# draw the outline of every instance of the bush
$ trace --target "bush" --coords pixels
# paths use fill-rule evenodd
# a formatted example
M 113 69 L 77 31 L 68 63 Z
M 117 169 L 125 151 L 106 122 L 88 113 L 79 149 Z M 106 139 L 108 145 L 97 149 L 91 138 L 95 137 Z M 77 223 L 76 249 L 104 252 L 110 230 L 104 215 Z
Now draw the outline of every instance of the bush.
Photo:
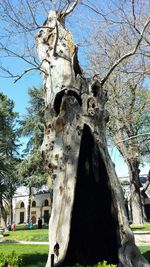
M 95 265 L 92 266 L 95 267 L 117 267 L 117 265 L 112 264 L 108 264 L 106 263 L 108 262 L 104 261 L 102 262 L 101 262 Z M 74 265 L 77 267 L 82 267 L 82 265 L 78 264 Z M 88 266 L 87 265 L 87 267 L 88 267 Z M 90 267 L 91 267 L 91 266 L 90 265 Z
M 0 253 L 0 267 L 4 267 L 6 263 L 7 262 L 10 266 L 17 267 L 18 267 L 18 263 L 20 262 L 21 264 L 22 259 L 17 255 L 16 255 L 14 251 L 12 253 L 7 255 L 7 256 L 2 253 L 1 255 Z
M 104 260 L 102 263 L 98 263 L 97 267 L 117 267 L 117 265 L 111 264 L 107 264 L 106 260 L 105 262 Z

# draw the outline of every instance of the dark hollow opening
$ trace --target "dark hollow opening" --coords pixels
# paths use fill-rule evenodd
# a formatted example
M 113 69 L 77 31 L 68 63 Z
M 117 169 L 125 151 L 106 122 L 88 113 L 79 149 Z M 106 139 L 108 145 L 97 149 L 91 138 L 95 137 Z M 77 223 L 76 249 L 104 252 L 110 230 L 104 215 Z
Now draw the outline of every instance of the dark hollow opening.
M 109 185 L 108 177 L 105 165 L 102 159 L 97 145 L 94 140 L 89 127 L 85 125 L 83 132 L 80 149 L 77 176 L 77 180 L 75 192 L 75 196 L 71 222 L 70 237 L 67 252 L 64 260 L 62 264 L 64 266 L 71 266 L 77 263 L 84 265 L 93 264 L 106 260 L 109 263 L 118 264 L 118 246 L 117 233 L 118 225 L 115 213 L 111 191 Z
M 84 74 L 83 73 L 78 60 L 78 54 L 77 56 L 78 52 L 78 50 L 76 47 L 76 51 L 75 54 L 73 58 L 73 67 L 75 75 L 76 76 L 79 74 L 80 75 Z
M 70 96 L 74 96 L 77 100 L 80 106 L 82 106 L 82 102 L 81 98 L 76 92 L 72 90 L 67 90 L 65 89 L 63 90 L 58 93 L 57 94 L 54 101 L 54 109 L 57 115 L 60 113 L 60 109 L 62 101 L 62 99 L 66 92 L 66 95 Z
M 92 85 L 92 89 L 93 95 L 95 98 L 97 96 L 101 86 L 99 81 L 94 81 L 96 82 Z

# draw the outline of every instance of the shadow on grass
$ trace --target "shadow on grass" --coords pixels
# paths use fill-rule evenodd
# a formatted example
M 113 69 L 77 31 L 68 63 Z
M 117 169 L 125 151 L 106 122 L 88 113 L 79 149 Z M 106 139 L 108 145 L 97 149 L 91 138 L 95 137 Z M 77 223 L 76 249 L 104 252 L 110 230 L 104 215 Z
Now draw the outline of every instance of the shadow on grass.
M 150 251 L 147 251 L 143 253 L 142 254 L 150 264 Z
M 8 239 L 6 240 L 2 240 L 0 243 L 1 244 L 19 244 L 20 242 L 15 240 L 11 240 L 10 238 L 10 240 Z
M 42 254 L 38 253 L 36 254 L 23 254 L 22 256 L 23 262 L 23 266 L 36 266 L 40 267 L 41 266 L 45 266 L 47 259 L 48 255 L 46 254 Z
M 5 234 L 2 236 L 6 237 L 11 235 L 8 233 L 3 233 Z

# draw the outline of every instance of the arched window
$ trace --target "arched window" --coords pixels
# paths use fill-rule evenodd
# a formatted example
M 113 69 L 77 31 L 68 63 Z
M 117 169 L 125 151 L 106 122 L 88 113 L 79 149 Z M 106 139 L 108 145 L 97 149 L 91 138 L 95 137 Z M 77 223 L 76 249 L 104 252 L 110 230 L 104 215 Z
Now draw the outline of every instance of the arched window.
M 36 207 L 36 201 L 33 201 L 32 203 L 32 207 Z
M 48 206 L 49 204 L 48 200 L 46 199 L 44 202 L 44 206 Z
M 24 202 L 21 202 L 20 207 L 20 208 L 24 208 Z

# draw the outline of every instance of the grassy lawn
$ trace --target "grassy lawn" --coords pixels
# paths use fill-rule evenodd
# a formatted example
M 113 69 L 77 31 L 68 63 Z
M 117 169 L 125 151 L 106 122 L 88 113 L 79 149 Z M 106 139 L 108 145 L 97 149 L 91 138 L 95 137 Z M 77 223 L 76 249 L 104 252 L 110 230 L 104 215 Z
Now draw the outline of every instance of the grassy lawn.
M 36 229 L 28 230 L 30 229 L 22 230 L 19 229 L 19 230 L 7 232 L 5 232 L 4 236 L 5 237 L 0 240 L 5 241 L 36 241 L 43 242 L 48 241 L 48 229 Z
M 144 225 L 138 226 L 134 225 L 130 225 L 131 229 L 133 230 L 137 230 L 150 231 L 150 223 L 145 223 Z
M 12 253 L 13 251 L 19 256 L 21 256 L 23 260 L 22 267 L 24 266 L 33 267 L 41 267 L 45 266 L 46 260 L 47 262 L 47 257 L 49 248 L 48 245 L 32 245 L 14 244 L 0 244 L 0 253 L 7 255 Z M 141 252 L 146 259 L 150 262 L 150 247 L 146 246 L 144 247 L 140 247 Z
M 28 225 L 26 224 L 19 224 L 21 225 L 17 225 L 16 228 L 18 230 L 27 230 L 28 229 Z M 43 224 L 42 227 L 42 229 L 48 229 L 48 225 Z M 38 225 L 36 224 L 34 224 L 32 229 L 38 229 Z
M 44 245 L 14 244 L 8 243 L 10 244 L 1 244 L 0 242 L 0 254 L 2 254 L 6 255 L 10 254 L 14 251 L 16 255 L 20 256 L 23 260 L 23 262 L 22 267 L 26 266 L 31 267 L 41 267 L 45 266 L 47 259 L 49 247 L 48 245 Z M 27 229 L 26 226 L 19 226 L 15 232 L 11 231 L 5 233 L 5 238 L 4 236 L 3 241 L 48 241 L 48 229 L 37 229 L 36 225 L 32 230 Z M 141 246 L 140 250 L 144 257 L 150 262 L 150 246 Z M 135 226 L 132 225 L 132 230 L 150 230 L 150 223 L 148 223 L 144 225 L 139 227 Z
M 0 254 L 2 254 L 6 255 L 10 254 L 14 251 L 16 255 L 17 255 L 21 256 L 23 261 L 22 266 L 35 267 L 35 266 L 40 267 L 44 267 L 47 260 L 47 258 L 49 247 L 48 245 L 32 245 L 14 244 L 0 244 Z

